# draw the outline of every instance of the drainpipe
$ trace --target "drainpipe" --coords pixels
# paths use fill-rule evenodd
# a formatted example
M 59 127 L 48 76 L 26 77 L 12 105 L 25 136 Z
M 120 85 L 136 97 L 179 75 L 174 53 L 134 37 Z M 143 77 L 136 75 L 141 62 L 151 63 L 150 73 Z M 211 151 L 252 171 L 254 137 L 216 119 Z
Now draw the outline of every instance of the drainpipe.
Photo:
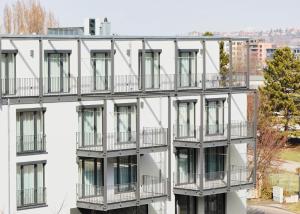
M 8 144 L 8 213 L 11 213 L 11 193 L 10 176 L 10 99 L 8 99 L 7 108 L 7 132 L 8 136 L 7 140 Z

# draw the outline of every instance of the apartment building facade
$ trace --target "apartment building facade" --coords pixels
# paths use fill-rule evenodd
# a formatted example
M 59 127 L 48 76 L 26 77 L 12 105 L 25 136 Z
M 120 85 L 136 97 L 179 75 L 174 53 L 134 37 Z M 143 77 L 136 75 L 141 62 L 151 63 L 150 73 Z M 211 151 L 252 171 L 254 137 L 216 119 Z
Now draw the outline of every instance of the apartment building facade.
M 245 43 L 249 54 L 249 40 L 245 38 L 195 37 L 145 37 L 123 36 L 27 36 L 2 35 L 0 39 L 1 61 L 0 72 L 0 168 L 2 172 L 0 187 L 0 211 L 4 213 L 46 213 L 160 213 L 193 214 L 197 213 L 216 214 L 237 214 L 246 213 L 246 198 L 247 190 L 255 185 L 255 158 L 256 122 L 247 117 L 247 96 L 256 96 L 256 91 L 249 89 L 249 62 L 245 70 L 237 74 L 232 72 L 232 57 L 227 67 L 229 72 L 224 75 L 220 71 L 219 41 L 228 42 L 230 56 L 232 56 L 232 43 L 239 41 Z

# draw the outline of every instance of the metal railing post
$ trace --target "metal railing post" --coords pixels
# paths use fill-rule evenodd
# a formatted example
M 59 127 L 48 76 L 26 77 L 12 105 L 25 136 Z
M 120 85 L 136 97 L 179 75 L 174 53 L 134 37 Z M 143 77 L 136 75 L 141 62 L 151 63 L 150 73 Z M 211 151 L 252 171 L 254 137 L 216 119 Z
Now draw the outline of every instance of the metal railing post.
M 78 68 L 77 83 L 77 93 L 79 100 L 81 96 L 81 41 L 79 38 L 77 41 L 77 61 L 78 59 L 77 64 Z
M 178 90 L 178 62 L 179 64 L 178 57 L 178 43 L 177 39 L 174 40 L 175 52 L 175 68 L 174 83 L 174 89 L 176 93 Z
M 202 50 L 203 58 L 203 66 L 202 81 L 202 90 L 206 90 L 206 43 L 203 39 L 202 43 L 203 51 Z
M 139 206 L 140 200 L 140 166 L 141 168 L 140 161 L 140 99 L 138 96 L 137 101 L 137 105 L 136 122 L 136 146 L 137 164 L 137 173 L 136 196 L 136 202 L 137 206 Z
M 43 94 L 43 42 L 41 38 L 39 41 L 39 96 L 40 100 L 42 100 Z M 49 89 L 49 84 L 48 87 Z
M 228 93 L 228 117 L 227 134 L 228 135 L 227 138 L 227 169 L 227 184 L 228 190 L 230 190 L 231 182 L 231 106 L 232 92 Z
M 172 97 L 168 96 L 168 123 L 167 136 L 168 154 L 168 175 L 167 186 L 168 189 L 167 193 L 169 202 L 171 199 L 171 178 L 172 174 L 171 163 L 171 130 L 171 120 L 172 122 L 171 115 L 171 98 Z
M 107 171 L 108 166 L 107 150 L 107 101 L 108 100 L 104 99 L 103 120 L 103 136 L 104 134 L 103 143 L 103 176 L 104 174 L 103 183 L 103 205 L 105 211 L 107 208 L 108 193 L 107 189 L 108 169 Z
M 250 42 L 248 39 L 246 43 L 247 53 L 247 60 L 246 58 L 247 62 L 246 75 L 246 88 L 249 89 L 250 87 Z
M 114 82 L 115 74 L 114 70 L 115 72 L 114 67 L 114 58 L 115 50 L 114 52 L 115 41 L 114 36 L 111 41 L 111 50 L 110 54 L 111 62 L 111 74 L 110 76 L 111 80 L 110 78 L 111 84 L 111 94 L 114 94 L 115 89 L 114 88 Z
M 231 89 L 233 86 L 233 69 L 232 62 L 233 64 L 232 51 L 232 40 L 230 40 L 229 43 L 229 88 Z

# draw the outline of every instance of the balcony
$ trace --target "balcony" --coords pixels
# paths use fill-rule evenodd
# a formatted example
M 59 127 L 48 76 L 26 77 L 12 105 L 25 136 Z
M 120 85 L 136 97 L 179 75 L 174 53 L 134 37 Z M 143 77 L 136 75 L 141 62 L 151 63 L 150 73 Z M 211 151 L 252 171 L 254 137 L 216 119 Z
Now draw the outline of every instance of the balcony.
M 77 152 L 79 156 L 87 156 L 85 155 L 102 158 L 103 153 L 103 146 L 104 138 L 106 138 L 107 146 L 107 151 L 109 156 L 113 156 L 122 153 L 128 153 L 127 155 L 135 154 L 136 150 L 136 132 L 115 132 L 103 134 L 104 133 L 87 133 L 77 132 Z M 140 140 L 140 149 L 142 153 L 152 152 L 165 150 L 167 146 L 167 128 L 146 128 L 139 134 Z
M 37 78 L 17 78 L 15 79 L 2 79 L 2 95 L 5 97 L 27 97 L 38 96 L 39 94 L 39 79 Z
M 82 94 L 101 93 L 109 92 L 111 89 L 111 76 L 85 76 L 81 77 L 81 92 Z
M 28 207 L 35 207 L 44 206 L 46 203 L 46 189 L 45 187 L 42 187 L 38 188 L 34 188 L 19 190 L 18 189 L 16 193 L 17 203 L 17 209 L 24 209 Z
M 228 124 L 220 124 L 216 125 L 212 125 L 206 126 L 202 129 L 200 126 L 196 127 L 190 127 L 187 125 L 178 125 L 173 127 L 173 138 L 175 146 L 184 147 L 193 147 L 198 148 L 198 144 L 201 143 L 201 131 L 203 131 L 203 139 L 204 147 L 211 145 L 223 145 L 227 144 L 228 138 Z M 237 121 L 232 121 L 231 126 L 231 143 L 240 143 L 247 142 L 247 140 L 251 140 L 254 136 L 254 125 L 252 122 L 244 121 L 239 122 Z
M 194 196 L 207 195 L 226 192 L 232 189 L 233 191 L 239 189 L 247 189 L 253 185 L 253 177 L 250 170 L 246 167 L 242 166 L 238 166 L 232 165 L 230 172 L 230 180 L 228 176 L 229 171 L 219 171 L 200 174 L 192 173 L 178 173 L 174 174 L 174 194 L 181 194 Z
M 29 135 L 17 136 L 16 143 L 16 149 L 17 155 L 19 155 L 31 153 L 41 153 L 46 152 L 46 136 L 43 134 L 40 134 L 36 135 Z
M 107 196 L 108 197 L 104 198 L 104 186 L 93 185 L 89 185 L 77 184 L 77 206 L 80 208 L 89 208 L 93 207 L 93 209 L 98 210 L 107 210 L 125 207 L 137 206 L 137 204 L 147 204 L 156 201 L 161 201 L 166 200 L 167 196 L 167 179 L 161 179 L 151 176 L 147 175 L 143 175 L 141 181 L 140 190 L 138 194 L 137 192 L 137 183 L 133 183 L 114 185 L 107 185 Z M 139 196 L 140 200 L 137 200 L 137 193 Z M 105 202 L 106 200 L 107 206 L 105 207 Z
M 206 79 L 205 86 L 206 84 L 206 89 L 225 88 L 231 87 L 230 86 L 230 79 L 228 75 L 225 76 L 218 73 L 206 73 Z M 246 83 L 247 77 L 246 79 L 247 74 L 245 73 L 240 73 L 238 74 L 232 74 L 232 87 L 246 87 Z
M 66 95 L 71 94 L 77 94 L 77 78 L 75 77 L 52 77 L 48 78 L 44 78 L 43 83 L 44 84 L 44 88 L 43 92 L 45 95 L 49 95 L 66 94 Z

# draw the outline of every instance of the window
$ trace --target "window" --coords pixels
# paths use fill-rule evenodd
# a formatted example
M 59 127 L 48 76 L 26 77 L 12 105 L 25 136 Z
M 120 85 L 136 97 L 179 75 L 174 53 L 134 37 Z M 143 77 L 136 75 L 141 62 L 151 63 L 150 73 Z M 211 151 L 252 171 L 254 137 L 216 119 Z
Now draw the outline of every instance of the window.
M 44 126 L 44 110 L 39 110 L 35 111 L 31 111 L 17 112 L 17 117 L 16 115 L 17 121 L 17 154 L 27 153 L 32 152 L 44 152 L 46 149 L 45 143 Z
M 70 90 L 70 68 L 69 64 L 70 58 L 70 53 L 48 53 L 45 55 L 46 67 L 46 72 L 45 77 L 46 75 L 45 88 L 46 86 L 45 92 L 48 93 L 68 93 Z
M 2 94 L 5 95 L 11 95 L 16 93 L 16 64 L 15 60 L 16 56 L 16 53 L 2 53 L 1 56 L 1 74 L 2 90 Z
M 212 195 L 206 196 L 204 197 L 205 205 L 205 213 L 208 214 L 225 214 L 226 212 L 226 198 L 225 194 L 218 194 L 216 195 Z
M 45 166 L 45 163 L 36 163 L 38 164 L 21 165 L 17 165 L 17 207 L 20 208 L 22 207 L 33 206 L 46 203 L 46 197 L 45 199 L 46 194 L 44 170 Z
M 116 193 L 121 192 L 134 191 L 136 190 L 137 170 L 136 161 L 136 156 L 126 156 L 122 157 L 118 157 L 114 159 L 114 177 L 115 191 Z
M 81 159 L 79 162 L 79 176 L 80 174 L 79 180 L 81 184 L 81 188 L 82 192 L 81 197 L 88 196 L 93 196 L 102 195 L 103 193 L 103 159 Z
M 212 147 L 210 148 L 205 148 L 205 179 L 208 180 L 215 180 L 222 179 L 224 178 L 225 158 L 225 147 Z
M 206 134 L 209 135 L 220 135 L 224 134 L 224 105 L 225 99 L 218 99 L 214 100 L 206 100 Z
M 176 210 L 175 214 L 195 214 L 197 213 L 196 204 L 196 197 L 190 196 L 179 195 L 175 195 Z
M 106 51 L 108 52 L 92 52 L 91 55 L 91 62 L 93 70 L 93 81 L 92 86 L 93 84 L 93 90 L 98 91 L 104 90 L 108 90 L 110 87 L 111 64 L 110 56 L 110 52 Z
M 160 51 L 146 50 L 145 53 L 145 79 L 145 89 L 156 89 L 160 88 Z M 140 50 L 139 55 L 139 71 L 140 83 L 140 87 L 141 89 L 142 67 L 142 53 Z
M 177 184 L 181 184 L 194 183 L 196 179 L 196 173 L 195 175 L 196 169 L 196 153 L 195 149 L 182 148 L 178 148 L 176 155 L 177 163 Z
M 103 111 L 101 107 L 97 107 L 93 108 L 92 107 L 88 108 L 82 108 L 80 112 L 79 113 L 79 122 L 80 132 L 79 136 L 80 140 L 80 147 L 91 147 L 102 146 L 102 115 Z
M 195 87 L 197 84 L 197 75 L 196 66 L 197 60 L 196 62 L 197 51 L 191 51 L 179 50 L 179 67 L 178 72 L 179 70 L 178 79 L 178 87 Z
M 136 106 L 134 105 L 130 105 L 128 106 L 116 106 L 115 109 L 115 117 L 116 121 L 115 123 L 115 127 L 117 138 L 117 143 L 129 143 L 136 142 Z
M 195 106 L 196 102 L 194 101 L 180 101 L 178 102 L 177 117 L 177 137 L 195 137 L 196 132 L 195 125 Z

